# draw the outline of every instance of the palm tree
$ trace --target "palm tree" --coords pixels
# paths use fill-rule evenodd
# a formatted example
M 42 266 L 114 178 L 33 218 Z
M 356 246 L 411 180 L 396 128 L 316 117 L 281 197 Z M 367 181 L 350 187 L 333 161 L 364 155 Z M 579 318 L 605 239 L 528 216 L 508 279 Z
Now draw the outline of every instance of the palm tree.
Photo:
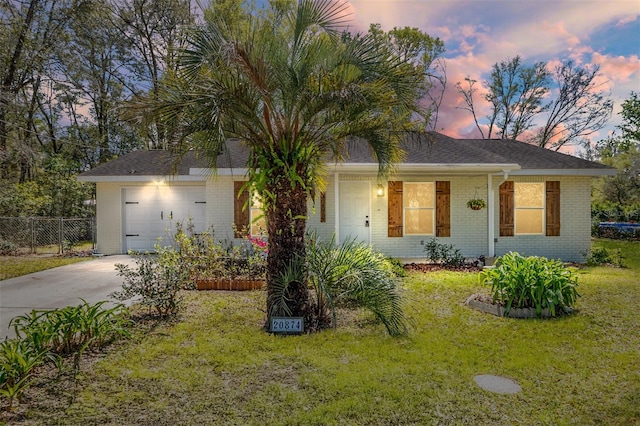
M 350 143 L 367 143 L 379 164 L 379 174 L 384 175 L 400 160 L 403 153 L 399 146 L 402 131 L 416 129 L 411 119 L 422 112 L 418 104 L 418 91 L 423 77 L 417 67 L 398 55 L 389 44 L 370 34 L 351 34 L 345 31 L 348 4 L 329 0 L 301 0 L 297 3 L 276 2 L 267 10 L 248 15 L 246 20 L 228 19 L 209 13 L 206 25 L 189 32 L 188 46 L 182 55 L 178 73 L 165 79 L 160 99 L 149 108 L 151 115 L 173 123 L 180 137 L 178 144 L 203 150 L 214 168 L 217 156 L 229 138 L 238 138 L 250 148 L 249 180 L 262 198 L 268 233 L 267 286 L 270 297 L 276 278 L 298 259 L 304 259 L 307 205 L 310 195 L 324 188 L 325 164 L 330 159 L 341 161 Z M 305 282 L 293 282 L 288 287 L 289 315 L 310 318 L 309 295 Z M 268 296 L 267 309 L 272 314 L 270 300 Z

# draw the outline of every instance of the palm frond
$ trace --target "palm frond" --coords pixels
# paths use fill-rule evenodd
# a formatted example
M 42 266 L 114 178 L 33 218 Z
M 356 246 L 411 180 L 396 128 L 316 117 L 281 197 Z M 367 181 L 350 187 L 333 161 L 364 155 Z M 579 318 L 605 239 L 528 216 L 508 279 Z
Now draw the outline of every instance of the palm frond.
M 398 282 L 394 275 L 390 266 L 383 255 L 372 250 L 369 245 L 351 240 L 337 245 L 334 239 L 327 243 L 321 243 L 312 235 L 307 252 L 307 261 L 310 281 L 318 295 L 318 301 L 327 301 L 335 321 L 335 307 L 355 305 L 371 311 L 377 319 L 382 321 L 390 335 L 401 335 L 407 333 L 407 321 L 402 306 L 402 298 L 398 288 Z

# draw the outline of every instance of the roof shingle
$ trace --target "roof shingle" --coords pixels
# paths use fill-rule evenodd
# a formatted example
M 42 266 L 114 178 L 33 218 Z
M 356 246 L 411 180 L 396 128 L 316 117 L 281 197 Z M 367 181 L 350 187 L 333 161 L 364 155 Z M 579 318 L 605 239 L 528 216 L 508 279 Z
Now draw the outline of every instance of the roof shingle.
M 545 149 L 516 140 L 456 139 L 434 132 L 423 134 L 412 134 L 401 144 L 406 153 L 404 164 L 490 165 L 495 164 L 519 164 L 522 170 L 613 170 L 608 166 L 569 155 Z M 122 176 L 126 181 L 126 176 L 156 176 L 189 175 L 191 168 L 207 168 L 209 164 L 205 156 L 190 151 L 181 158 L 163 150 L 152 150 L 148 151 L 135 151 L 96 167 L 81 174 L 83 178 L 107 176 Z M 225 149 L 217 158 L 217 169 L 245 168 L 250 150 L 238 140 L 229 140 Z M 345 159 L 346 164 L 366 164 L 375 162 L 366 141 L 354 139 L 347 144 Z

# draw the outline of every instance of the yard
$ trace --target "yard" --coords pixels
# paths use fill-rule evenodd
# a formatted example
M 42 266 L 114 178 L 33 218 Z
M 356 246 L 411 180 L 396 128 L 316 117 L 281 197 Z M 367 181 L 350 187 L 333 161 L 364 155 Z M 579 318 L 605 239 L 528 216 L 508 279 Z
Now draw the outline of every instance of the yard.
M 2 415 L 12 424 L 125 424 L 150 425 L 197 424 L 381 424 L 640 424 L 640 290 L 640 243 L 598 241 L 597 245 L 621 249 L 629 268 L 593 267 L 579 269 L 580 297 L 574 315 L 550 320 L 517 320 L 494 317 L 467 308 L 462 302 L 471 294 L 482 290 L 477 283 L 477 273 L 451 272 L 412 273 L 405 279 L 406 309 L 412 321 L 409 337 L 393 338 L 365 312 L 341 312 L 338 329 L 294 337 L 278 337 L 263 332 L 265 293 L 261 291 L 237 293 L 213 292 L 188 292 L 188 308 L 177 323 L 139 325 L 132 340 L 113 346 L 104 357 L 98 354 L 84 360 L 76 385 L 68 377 L 57 379 L 50 372 L 39 375 L 14 413 Z M 513 395 L 490 393 L 475 385 L 474 375 L 493 374 L 516 380 L 523 392 Z

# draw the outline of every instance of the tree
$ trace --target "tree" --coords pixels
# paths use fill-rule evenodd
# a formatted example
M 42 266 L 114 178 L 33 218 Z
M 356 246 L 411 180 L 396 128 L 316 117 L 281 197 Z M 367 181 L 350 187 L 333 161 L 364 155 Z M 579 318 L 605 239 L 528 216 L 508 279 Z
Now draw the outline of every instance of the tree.
M 631 92 L 629 98 L 622 103 L 622 123 L 616 128 L 621 131 L 621 135 L 613 135 L 597 144 L 595 150 L 596 156 L 605 164 L 615 167 L 619 172 L 614 176 L 600 178 L 593 183 L 595 211 L 604 210 L 603 216 L 609 215 L 611 219 L 624 220 L 640 220 L 640 102 L 637 92 Z
M 511 59 L 494 64 L 492 70 L 490 78 L 484 83 L 489 92 L 483 97 L 491 106 L 490 114 L 487 116 L 488 126 L 486 138 L 490 139 L 495 129 L 500 139 L 517 139 L 522 133 L 531 128 L 534 116 L 545 109 L 542 103 L 545 96 L 548 92 L 548 83 L 549 75 L 543 62 L 538 62 L 531 66 L 523 65 L 520 56 Z M 466 109 L 472 112 L 478 129 L 484 138 L 485 134 L 481 127 L 475 114 L 476 110 L 473 97 L 475 80 L 468 79 L 469 89 L 464 89 L 459 81 L 456 86 L 464 98 L 467 105 Z
M 623 120 L 619 128 L 622 132 L 622 138 L 630 145 L 640 145 L 640 102 L 639 93 L 632 91 L 628 99 L 625 100 L 622 104 L 622 109 L 621 113 Z
M 304 260 L 307 202 L 310 195 L 324 186 L 324 164 L 327 158 L 341 159 L 350 143 L 367 144 L 378 162 L 380 174 L 388 173 L 403 155 L 399 145 L 403 130 L 415 129 L 410 116 L 422 112 L 418 104 L 420 85 L 424 76 L 411 61 L 402 59 L 391 47 L 370 34 L 351 34 L 340 31 L 346 22 L 346 4 L 327 0 L 303 0 L 296 2 L 272 2 L 266 10 L 256 11 L 245 21 L 225 20 L 222 15 L 208 14 L 207 25 L 192 31 L 177 74 L 165 79 L 157 100 L 138 105 L 147 120 L 160 116 L 180 129 L 181 138 L 174 142 L 185 147 L 197 147 L 205 153 L 213 167 L 228 138 L 239 138 L 250 148 L 249 180 L 262 199 L 266 218 L 269 243 L 267 263 L 267 315 L 285 313 L 274 311 L 274 297 L 278 276 Z M 287 313 L 293 316 L 303 316 L 308 326 L 312 317 L 307 283 L 294 281 L 287 286 Z
M 556 67 L 553 77 L 557 92 L 554 98 L 546 108 L 548 112 L 546 121 L 533 140 L 540 147 L 557 149 L 569 143 L 585 138 L 604 127 L 610 118 L 613 107 L 613 101 L 607 97 L 597 81 L 600 66 L 596 65 L 589 67 L 578 67 L 571 61 L 567 61 Z
M 68 26 L 69 40 L 65 52 L 60 55 L 64 67 L 59 71 L 65 78 L 59 85 L 59 90 L 65 94 L 64 98 L 72 123 L 71 129 L 76 137 L 84 142 L 84 160 L 89 166 L 107 161 L 115 154 L 124 154 L 139 146 L 141 138 L 132 133 L 120 116 L 119 106 L 136 91 L 135 80 L 130 76 L 132 67 L 130 52 L 132 44 L 130 40 L 122 37 L 120 32 L 113 22 L 112 11 L 103 3 L 97 3 L 76 12 L 76 18 Z
M 136 85 L 135 94 L 143 93 L 145 86 L 149 93 L 157 96 L 160 80 L 165 73 L 176 71 L 176 56 L 182 45 L 181 28 L 194 23 L 194 17 L 191 12 L 191 0 L 130 0 L 123 2 L 119 0 L 111 0 L 111 6 L 117 18 L 114 26 L 120 31 L 123 38 L 127 40 L 133 54 L 129 59 L 132 66 L 128 67 L 129 71 L 140 84 Z M 167 135 L 161 122 L 155 121 L 145 131 L 149 149 L 167 148 Z
M 427 109 L 429 113 L 427 123 L 429 129 L 435 130 L 437 126 L 438 111 L 442 101 L 446 87 L 446 71 L 442 55 L 445 50 L 444 43 L 438 38 L 434 38 L 414 27 L 405 27 L 401 28 L 395 27 L 387 33 L 382 30 L 380 24 L 370 24 L 369 33 L 390 47 L 402 60 L 413 63 L 416 70 L 422 73 L 424 78 L 419 88 L 420 97 L 428 104 Z
M 0 56 L 0 177 L 7 179 L 18 179 L 22 181 L 33 176 L 34 161 L 37 156 L 35 137 L 38 132 L 35 128 L 41 84 L 46 80 L 42 78 L 43 71 L 51 62 L 57 47 L 61 46 L 65 36 L 63 27 L 73 14 L 72 8 L 76 7 L 71 0 L 30 0 L 26 1 L 0 1 L 0 14 L 1 20 L 0 41 L 4 47 Z M 83 3 L 78 1 L 78 7 Z
M 465 103 L 464 109 L 471 113 L 475 124 L 482 137 L 489 139 L 495 135 L 502 139 L 514 139 L 521 138 L 542 147 L 557 150 L 565 145 L 579 142 L 603 127 L 610 117 L 613 104 L 598 84 L 599 66 L 578 67 L 571 61 L 564 62 L 551 73 L 544 62 L 538 62 L 531 66 L 524 65 L 518 55 L 512 59 L 494 64 L 489 79 L 483 83 L 487 91 L 483 98 L 489 105 L 489 113 L 483 120 L 478 114 L 484 105 L 478 105 L 474 95 L 478 92 L 477 81 L 469 77 L 465 78 L 465 85 L 459 81 L 456 86 Z

